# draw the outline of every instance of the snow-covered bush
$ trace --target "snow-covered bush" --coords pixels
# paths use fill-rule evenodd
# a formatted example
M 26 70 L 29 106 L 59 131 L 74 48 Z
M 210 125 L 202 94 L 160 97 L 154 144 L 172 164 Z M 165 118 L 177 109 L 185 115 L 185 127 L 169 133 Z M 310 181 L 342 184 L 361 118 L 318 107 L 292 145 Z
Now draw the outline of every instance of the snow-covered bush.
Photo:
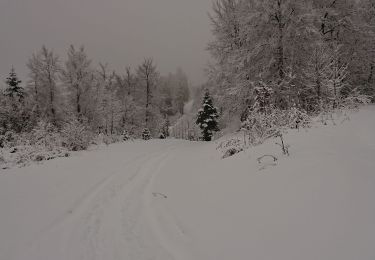
M 231 148 L 229 148 L 224 154 L 222 158 L 224 159 L 230 157 L 243 151 L 243 149 Z
M 341 109 L 356 109 L 360 106 L 362 105 L 366 105 L 371 103 L 371 97 L 367 95 L 361 94 L 359 90 L 358 89 L 354 89 L 351 93 L 347 94 L 349 95 L 343 99 L 340 105 Z
M 124 140 L 122 135 L 121 135 L 111 134 L 113 135 L 108 135 L 106 136 L 107 142 L 107 144 L 110 144 L 122 142 Z
M 99 135 L 93 135 L 92 133 L 93 139 L 89 142 L 94 145 L 103 145 L 101 144 L 109 145 L 115 143 L 127 141 L 132 139 L 131 138 L 130 134 L 126 135 L 123 135 L 126 133 L 124 133 L 120 135 L 112 134 L 114 135 L 109 135 L 101 133 L 97 134 Z
M 311 119 L 310 117 L 305 111 L 294 106 L 288 111 L 286 111 L 288 118 L 288 127 L 291 128 L 299 129 L 300 128 L 306 128 L 310 127 L 311 123 Z
M 278 113 L 272 113 L 268 114 L 262 113 L 258 113 L 253 111 L 249 113 L 247 118 L 242 125 L 242 130 L 246 131 L 250 144 L 254 145 L 262 143 L 262 142 L 275 134 L 278 130 L 279 126 L 279 122 L 278 118 L 280 118 Z
M 22 134 L 18 134 L 12 131 L 7 131 L 4 135 L 0 135 L 0 148 L 11 148 L 20 145 L 27 144 L 28 142 L 28 137 L 24 137 L 26 136 Z
M 244 149 L 244 142 L 242 141 L 238 138 L 231 138 L 231 139 L 221 142 L 217 148 L 217 150 L 220 150 L 223 154 L 222 158 L 224 159 L 234 155 L 243 151 Z
M 363 94 L 356 88 L 347 92 L 346 95 L 337 101 L 330 99 L 324 102 L 321 102 L 320 107 L 320 112 L 317 117 L 318 121 L 324 125 L 331 123 L 335 126 L 337 121 L 344 121 L 349 119 L 348 112 L 352 110 L 357 110 L 361 106 L 366 105 L 371 103 L 371 97 Z M 341 118 L 344 116 L 344 119 Z
M 69 150 L 74 151 L 86 150 L 89 146 L 90 144 L 93 139 L 92 132 L 88 131 L 87 127 L 76 119 L 72 119 L 72 120 L 64 124 L 61 130 L 61 134 L 63 147 L 65 147 Z
M 267 139 L 276 135 L 280 130 L 306 128 L 310 127 L 311 123 L 311 119 L 309 115 L 304 111 L 295 107 L 294 106 L 291 110 L 270 109 L 268 113 L 261 113 L 253 110 L 248 113 L 248 116 L 245 121 L 242 122 L 242 129 L 247 134 L 249 143 L 253 145 L 257 145 L 263 143 Z
M 11 131 L 7 131 L 4 135 L 0 135 L 0 148 L 11 147 L 15 145 L 16 135 L 15 133 Z
M 39 146 L 41 146 L 50 151 L 55 149 L 57 147 L 61 147 L 62 143 L 61 142 L 61 137 L 56 127 L 50 123 L 43 121 L 39 121 L 38 123 L 33 129 L 29 135 L 26 134 L 25 138 L 28 138 L 29 142 L 30 145 Z
M 17 134 L 12 132 L 8 132 L 4 135 L 1 138 L 3 144 L 1 156 L 2 156 L 2 168 L 10 168 L 15 166 L 22 167 L 27 165 L 31 162 L 38 162 L 46 160 L 49 160 L 60 157 L 66 157 L 70 155 L 68 149 L 62 146 L 62 138 L 56 127 L 49 123 L 41 121 L 29 132 Z

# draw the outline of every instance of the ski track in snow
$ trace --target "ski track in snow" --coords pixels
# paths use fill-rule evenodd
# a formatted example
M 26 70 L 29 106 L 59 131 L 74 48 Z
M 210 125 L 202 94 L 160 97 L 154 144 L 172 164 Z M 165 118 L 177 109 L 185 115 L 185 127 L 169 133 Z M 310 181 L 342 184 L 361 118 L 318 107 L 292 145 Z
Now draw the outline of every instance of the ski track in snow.
M 120 259 L 161 259 L 165 260 L 172 259 L 182 259 L 174 249 L 167 248 L 169 243 L 158 226 L 157 218 L 168 218 L 160 216 L 154 216 L 153 205 L 161 198 L 153 196 L 152 180 L 159 172 L 161 167 L 170 159 L 173 147 L 168 147 L 164 152 L 151 153 L 146 156 L 142 155 L 125 167 L 124 171 L 132 172 L 132 176 L 124 175 L 122 171 L 113 173 L 91 190 L 88 195 L 70 211 L 67 216 L 45 231 L 41 237 L 35 239 L 30 247 L 23 251 L 14 259 L 22 259 L 35 260 L 39 259 L 84 260 L 107 259 L 115 260 Z

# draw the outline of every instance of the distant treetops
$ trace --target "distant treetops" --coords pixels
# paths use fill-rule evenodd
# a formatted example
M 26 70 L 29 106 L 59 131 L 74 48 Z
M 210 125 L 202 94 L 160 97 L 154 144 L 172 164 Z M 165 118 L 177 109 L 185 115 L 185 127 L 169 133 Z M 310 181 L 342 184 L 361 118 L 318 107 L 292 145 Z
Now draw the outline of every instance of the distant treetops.
M 219 115 L 215 106 L 214 108 L 213 102 L 208 90 L 206 90 L 204 95 L 202 108 L 199 109 L 198 112 L 196 123 L 200 128 L 202 131 L 202 137 L 204 141 L 211 141 L 214 132 L 218 132 L 219 131 L 218 122 Z

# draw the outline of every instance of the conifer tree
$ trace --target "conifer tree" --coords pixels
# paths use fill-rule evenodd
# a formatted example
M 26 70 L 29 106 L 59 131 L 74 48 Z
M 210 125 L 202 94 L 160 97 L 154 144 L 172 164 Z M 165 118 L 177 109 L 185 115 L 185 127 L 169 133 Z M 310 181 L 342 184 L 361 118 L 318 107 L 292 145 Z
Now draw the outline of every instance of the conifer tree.
M 14 67 L 12 67 L 11 71 L 9 74 L 9 75 L 6 80 L 6 84 L 7 86 L 5 90 L 5 96 L 12 98 L 13 98 L 17 97 L 20 101 L 21 100 L 24 98 L 24 91 L 23 87 L 20 86 L 21 80 L 19 80 L 15 71 Z
M 206 141 L 211 141 L 212 139 L 213 132 L 215 132 L 219 131 L 218 123 L 217 121 L 219 117 L 219 115 L 215 106 L 214 108 L 213 102 L 208 90 L 206 90 L 203 102 L 203 105 L 201 109 L 199 109 L 197 118 L 196 123 L 200 128 L 202 130 L 203 140 Z
M 151 138 L 151 134 L 149 129 L 148 128 L 144 128 L 142 132 L 142 139 L 145 140 L 150 140 Z

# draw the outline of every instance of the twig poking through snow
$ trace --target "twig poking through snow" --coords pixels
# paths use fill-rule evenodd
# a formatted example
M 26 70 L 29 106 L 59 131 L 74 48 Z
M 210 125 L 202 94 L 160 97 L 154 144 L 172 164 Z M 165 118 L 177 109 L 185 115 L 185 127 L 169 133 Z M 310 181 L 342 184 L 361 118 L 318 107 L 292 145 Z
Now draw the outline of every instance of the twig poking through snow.
M 279 137 L 281 141 L 281 143 L 276 143 L 277 146 L 278 144 L 281 148 L 283 152 L 283 154 L 288 156 L 290 155 L 289 152 L 289 148 L 290 146 L 286 144 L 285 144 L 283 136 L 281 132 L 278 132 L 275 136 L 275 137 Z
M 274 162 L 278 161 L 278 158 L 272 155 L 266 155 L 259 157 L 257 160 L 259 164 L 261 164 L 263 159 L 268 157 L 272 158 Z

